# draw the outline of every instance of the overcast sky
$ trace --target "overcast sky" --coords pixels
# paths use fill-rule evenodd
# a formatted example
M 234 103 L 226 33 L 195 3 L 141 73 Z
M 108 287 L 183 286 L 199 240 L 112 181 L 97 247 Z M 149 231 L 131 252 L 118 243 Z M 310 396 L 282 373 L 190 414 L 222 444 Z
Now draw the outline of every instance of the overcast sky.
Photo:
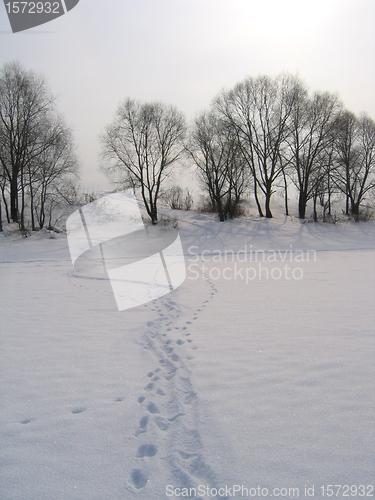
M 81 179 L 87 187 L 99 188 L 104 180 L 98 170 L 100 145 L 97 136 L 112 119 L 119 103 L 127 96 L 145 101 L 156 100 L 175 105 L 184 112 L 189 120 L 206 107 L 221 89 L 229 88 L 246 77 L 267 74 L 273 76 L 282 72 L 298 74 L 311 90 L 326 90 L 338 93 L 348 109 L 356 113 L 364 111 L 375 119 L 375 0 L 257 0 L 80 0 L 79 4 L 64 16 L 31 30 L 12 35 L 4 6 L 0 6 L 0 64 L 17 59 L 27 68 L 43 74 L 49 82 L 52 92 L 58 96 L 58 108 L 73 129 L 82 166 Z

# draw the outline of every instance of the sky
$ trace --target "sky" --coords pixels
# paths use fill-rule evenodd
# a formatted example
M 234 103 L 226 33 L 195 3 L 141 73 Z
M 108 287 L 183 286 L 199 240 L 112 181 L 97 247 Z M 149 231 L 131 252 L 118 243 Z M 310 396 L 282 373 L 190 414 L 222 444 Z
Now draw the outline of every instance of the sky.
M 86 190 L 98 190 L 106 186 L 106 180 L 100 170 L 100 146 L 99 135 L 112 120 L 121 101 L 128 97 L 144 101 L 159 101 L 174 105 L 184 112 L 189 121 L 206 108 L 217 94 L 249 76 L 264 74 L 272 76 L 285 72 L 298 75 L 311 91 L 320 90 L 338 93 L 347 109 L 357 114 L 365 112 L 375 119 L 375 2 L 370 0 L 317 0 L 308 2 L 304 0 L 182 0 L 80 0 L 77 6 L 65 15 L 39 27 L 13 34 L 4 7 L 0 6 L 0 68 L 8 61 L 18 60 L 25 68 L 44 75 L 53 94 L 57 96 L 57 107 L 73 131 L 81 167 L 81 182 Z

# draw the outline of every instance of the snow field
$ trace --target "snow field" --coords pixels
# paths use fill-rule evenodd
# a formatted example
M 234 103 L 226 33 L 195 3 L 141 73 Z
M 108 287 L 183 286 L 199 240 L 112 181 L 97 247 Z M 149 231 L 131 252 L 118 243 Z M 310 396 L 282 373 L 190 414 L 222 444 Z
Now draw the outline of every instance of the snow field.
M 374 450 L 374 339 L 375 232 L 373 223 L 336 225 L 304 224 L 284 218 L 267 221 L 237 221 L 214 225 L 212 216 L 181 212 L 180 235 L 185 252 L 188 274 L 185 283 L 171 294 L 145 305 L 119 313 L 108 281 L 73 271 L 65 238 L 0 238 L 1 348 L 1 477 L 0 496 L 2 500 L 77 499 L 91 500 L 122 499 L 159 500 L 166 497 L 166 485 L 182 488 L 215 487 L 237 484 L 247 487 L 299 487 L 302 498 L 304 485 L 341 484 L 368 484 L 373 480 Z M 214 251 L 240 251 L 246 244 L 253 250 L 316 250 L 316 261 L 293 263 L 303 270 L 302 280 L 263 279 L 224 279 L 223 271 L 235 262 L 213 261 Z M 198 278 L 189 269 L 193 253 L 209 250 L 197 262 L 208 267 Z M 261 264 L 270 271 L 282 262 L 265 262 Z

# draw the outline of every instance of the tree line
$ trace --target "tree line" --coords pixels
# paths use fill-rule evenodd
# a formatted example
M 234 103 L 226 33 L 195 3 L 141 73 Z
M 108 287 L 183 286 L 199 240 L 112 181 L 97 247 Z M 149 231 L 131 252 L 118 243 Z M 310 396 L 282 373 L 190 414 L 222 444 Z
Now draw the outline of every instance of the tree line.
M 234 216 L 241 201 L 251 192 L 260 217 L 272 218 L 272 196 L 278 189 L 284 192 L 285 212 L 289 216 L 288 193 L 292 185 L 298 193 L 299 218 L 305 219 L 307 203 L 312 201 L 316 220 L 318 204 L 322 206 L 324 217 L 332 215 L 332 201 L 340 195 L 344 200 L 346 213 L 358 218 L 363 203 L 375 186 L 375 121 L 365 114 L 357 116 L 346 110 L 336 94 L 322 91 L 311 93 L 297 76 L 285 74 L 273 78 L 268 76 L 250 77 L 217 95 L 207 110 L 201 112 L 189 127 L 183 114 L 176 107 L 157 102 L 144 103 L 128 98 L 119 105 L 114 118 L 100 136 L 102 169 L 117 187 L 139 189 L 147 212 L 153 223 L 158 222 L 158 202 L 163 194 L 168 178 L 180 161 L 194 166 L 201 185 L 221 221 Z M 31 221 L 31 229 L 42 228 L 50 220 L 52 211 L 59 201 L 67 198 L 67 192 L 78 179 L 78 166 L 72 133 L 56 110 L 55 101 L 44 79 L 14 63 L 7 63 L 0 72 L 0 229 L 3 209 L 7 221 L 17 222 L 23 230 L 26 218 Z
M 305 219 L 307 203 L 312 200 L 316 221 L 318 203 L 322 206 L 325 217 L 332 216 L 332 198 L 340 196 L 345 199 L 346 213 L 358 218 L 362 204 L 375 185 L 375 121 L 365 114 L 358 117 L 346 110 L 336 94 L 321 91 L 310 94 L 302 81 L 296 76 L 284 74 L 273 78 L 268 76 L 250 77 L 218 95 L 207 110 L 198 115 L 191 126 L 187 127 L 183 115 L 173 107 L 160 104 L 144 104 L 128 99 L 119 106 L 114 120 L 101 136 L 103 156 L 107 161 L 103 171 L 120 186 L 131 186 L 141 188 L 146 208 L 153 222 L 157 222 L 157 204 L 162 184 L 170 172 L 172 166 L 184 155 L 194 164 L 199 179 L 221 221 L 233 216 L 244 195 L 251 190 L 260 216 L 272 219 L 271 198 L 275 191 L 283 189 L 285 201 L 285 212 L 289 216 L 288 189 L 292 184 L 298 193 L 298 212 L 301 219 Z
M 24 69 L 18 62 L 4 64 L 0 72 L 0 187 L 1 191 L 0 212 L 0 231 L 2 227 L 2 210 L 8 223 L 12 221 L 19 224 L 21 231 L 26 229 L 26 220 L 30 221 L 32 230 L 43 228 L 46 224 L 51 225 L 52 210 L 66 197 L 65 193 L 68 186 L 78 179 L 78 161 L 76 156 L 72 132 L 65 123 L 63 117 L 56 112 L 55 99 L 52 95 L 44 78 Z

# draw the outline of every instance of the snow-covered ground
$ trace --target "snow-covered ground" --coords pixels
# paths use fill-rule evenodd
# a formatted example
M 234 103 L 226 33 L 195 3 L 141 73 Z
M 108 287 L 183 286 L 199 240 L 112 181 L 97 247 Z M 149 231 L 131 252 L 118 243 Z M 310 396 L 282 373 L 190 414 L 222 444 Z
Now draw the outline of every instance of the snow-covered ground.
M 72 266 L 65 235 L 50 238 L 44 233 L 25 238 L 0 235 L 1 385 L 0 500 L 159 500 L 169 498 L 275 498 L 323 498 L 321 486 L 334 485 L 333 497 L 373 497 L 374 473 L 374 428 L 375 222 L 328 225 L 304 223 L 280 215 L 271 220 L 240 220 L 217 223 L 212 215 L 178 211 L 180 235 L 186 257 L 187 279 L 176 291 L 148 304 L 119 313 L 108 280 L 76 273 Z

